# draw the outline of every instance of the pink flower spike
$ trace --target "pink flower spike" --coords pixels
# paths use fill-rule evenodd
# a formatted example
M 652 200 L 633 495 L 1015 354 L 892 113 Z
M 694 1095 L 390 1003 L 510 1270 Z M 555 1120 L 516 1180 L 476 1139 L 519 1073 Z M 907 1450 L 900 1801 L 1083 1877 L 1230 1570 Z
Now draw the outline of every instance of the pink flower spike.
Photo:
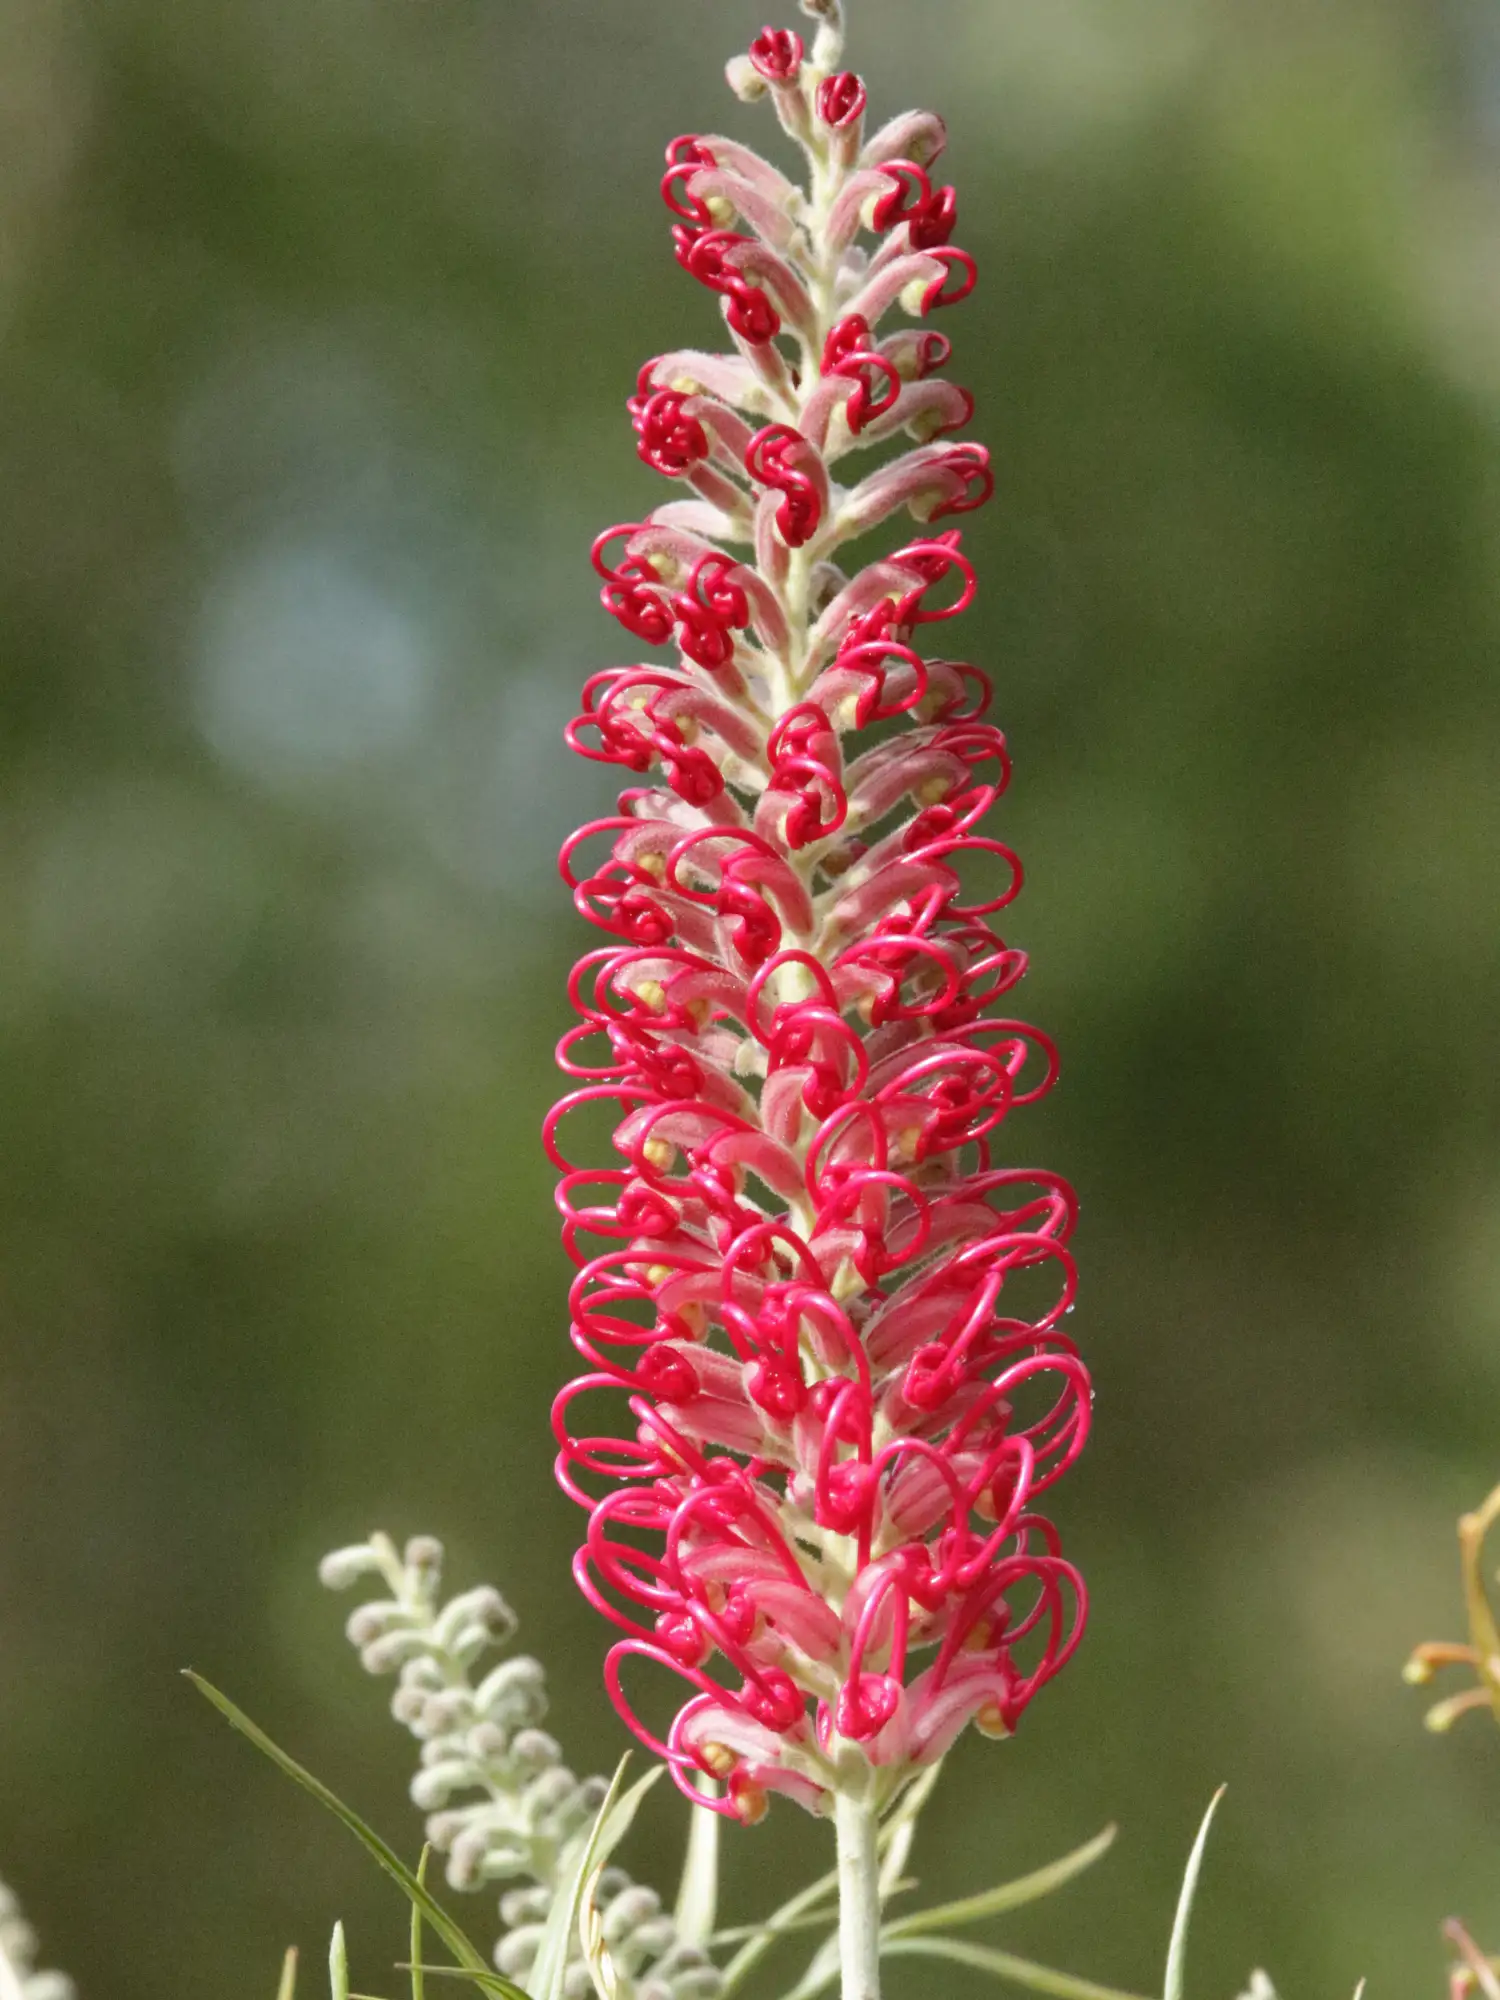
M 1027 961 L 993 926 L 1022 886 L 1019 860 L 984 828 L 1011 772 L 984 675 L 927 642 L 973 602 L 977 574 L 955 526 L 995 489 L 986 449 L 951 438 L 972 416 L 972 397 L 942 376 L 951 343 L 913 321 L 973 290 L 974 260 L 952 244 L 957 197 L 932 179 L 943 125 L 909 113 L 862 146 L 865 86 L 840 63 L 842 16 L 833 0 L 804 3 L 821 22 L 810 59 L 795 32 L 769 28 L 729 67 L 742 97 L 767 97 L 810 166 L 805 192 L 736 140 L 687 136 L 669 146 L 663 187 L 678 264 L 715 297 L 732 350 L 680 349 L 647 362 L 627 403 L 639 457 L 680 488 L 645 519 L 609 528 L 592 550 L 603 605 L 648 657 L 593 673 L 566 736 L 578 754 L 628 773 L 617 809 L 566 842 L 561 869 L 580 913 L 605 936 L 569 982 L 576 1018 L 557 1051 L 570 1087 L 545 1126 L 574 1280 L 568 1306 L 579 1371 L 554 1403 L 558 1481 L 588 1516 L 574 1571 L 585 1597 L 616 1630 L 605 1682 L 625 1722 L 690 1796 L 750 1824 L 781 1794 L 818 1813 L 883 1806 L 966 1729 L 1003 1738 L 1079 1643 L 1086 1593 L 1038 1504 L 1085 1448 L 1092 1402 L 1088 1371 L 1072 1340 L 1074 1195 L 1055 1174 L 1015 1164 L 1007 1133 L 1058 1073 L 1053 1043 L 1009 1012 Z M 649 1669 L 682 1684 L 676 1718 L 657 1734 L 635 1712 L 636 1675 Z M 914 538 L 861 564 L 849 546 L 904 509 Z M 614 1133 L 607 1165 L 577 1159 L 574 1134 L 603 1113 Z

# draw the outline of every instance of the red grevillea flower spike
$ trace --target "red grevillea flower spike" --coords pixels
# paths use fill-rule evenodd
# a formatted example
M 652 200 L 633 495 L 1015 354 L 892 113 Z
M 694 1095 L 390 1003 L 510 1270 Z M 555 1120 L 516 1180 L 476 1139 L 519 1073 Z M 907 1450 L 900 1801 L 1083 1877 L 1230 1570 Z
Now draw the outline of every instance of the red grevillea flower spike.
M 938 117 L 912 112 L 866 136 L 864 83 L 844 69 L 837 0 L 802 1 L 821 20 L 815 43 L 769 26 L 728 72 L 741 97 L 766 97 L 809 168 L 805 187 L 735 140 L 695 134 L 672 142 L 663 183 L 679 264 L 717 298 L 732 349 L 667 353 L 644 366 L 629 406 L 642 458 L 682 489 L 646 519 L 609 529 L 593 550 L 604 607 L 657 658 L 596 673 L 567 735 L 575 750 L 633 773 L 617 811 L 569 840 L 561 864 L 580 910 L 609 940 L 578 965 L 560 1061 L 576 1084 L 547 1124 L 575 1278 L 571 1336 L 585 1367 L 555 1404 L 561 1484 L 589 1513 L 576 1575 L 589 1600 L 620 1630 L 606 1672 L 619 1711 L 696 1800 L 753 1821 L 779 1791 L 820 1813 L 853 1799 L 872 1818 L 968 1726 L 1002 1737 L 1078 1644 L 1084 1589 L 1038 1502 L 1083 1449 L 1090 1379 L 1062 1323 L 1072 1304 L 1074 1195 L 1056 1174 L 1007 1163 L 1007 1120 L 1055 1081 L 1053 1044 L 1007 1011 L 1027 961 L 993 926 L 1021 885 L 1017 858 L 982 827 L 1010 766 L 982 672 L 925 646 L 975 595 L 957 521 L 991 496 L 986 449 L 955 439 L 973 399 L 943 376 L 951 344 L 925 322 L 974 288 L 974 261 L 954 245 L 955 192 L 935 178 L 946 135 Z M 676 1718 L 657 1735 L 636 1713 L 640 1661 L 666 1668 L 686 1687 Z M 614 1121 L 614 1165 L 575 1165 L 563 1121 L 598 1106 Z M 904 515 L 913 525 L 864 567 L 848 562 L 849 544 Z

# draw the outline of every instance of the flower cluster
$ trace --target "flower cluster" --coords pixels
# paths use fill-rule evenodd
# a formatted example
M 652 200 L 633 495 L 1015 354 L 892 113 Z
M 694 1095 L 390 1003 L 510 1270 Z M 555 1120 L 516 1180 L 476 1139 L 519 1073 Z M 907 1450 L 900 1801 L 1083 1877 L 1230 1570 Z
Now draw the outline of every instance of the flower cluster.
M 25 1919 L 15 1894 L 0 1881 L 0 2000 L 74 2000 L 75 1989 L 72 1981 L 61 1972 L 35 1969 L 37 1939 L 32 1927 Z
M 1427 1685 L 1439 1670 L 1455 1666 L 1470 1669 L 1476 1684 L 1433 1705 L 1425 1717 L 1427 1727 L 1437 1733 L 1445 1732 L 1466 1713 L 1487 1710 L 1500 1722 L 1500 1622 L 1489 1599 L 1484 1570 L 1484 1543 L 1500 1516 L 1500 1488 L 1496 1488 L 1478 1510 L 1461 1516 L 1458 1525 L 1462 1577 L 1470 1631 L 1468 1643 L 1428 1642 L 1417 1646 L 1404 1668 L 1404 1677 L 1411 1685 Z
M 489 1668 L 476 1684 L 472 1672 L 483 1655 L 512 1636 L 516 1619 L 497 1590 L 481 1586 L 440 1603 L 443 1548 L 430 1537 L 413 1538 L 401 1554 L 387 1536 L 376 1534 L 366 1543 L 336 1551 L 324 1560 L 319 1574 L 330 1588 L 344 1589 L 366 1577 L 379 1577 L 391 1594 L 360 1604 L 348 1621 L 347 1632 L 368 1672 L 399 1675 L 391 1710 L 421 1744 L 421 1766 L 410 1787 L 413 1800 L 427 1815 L 427 1838 L 446 1859 L 448 1881 L 461 1891 L 503 1881 L 499 1909 L 506 1930 L 493 1955 L 500 1971 L 519 1981 L 529 1975 L 552 1901 L 607 1795 L 604 1779 L 579 1780 L 563 1763 L 560 1746 L 541 1726 L 547 1710 L 544 1669 L 533 1657 L 513 1656 Z M 594 1901 L 616 1979 L 616 2000 L 717 2000 L 723 1977 L 698 1948 L 684 1944 L 655 1891 L 635 1884 L 620 1869 L 608 1868 L 600 1878 Z M 568 2000 L 584 2000 L 595 1991 L 588 1966 L 579 1955 L 566 1975 Z
M 559 1049 L 574 1087 L 547 1123 L 574 1282 L 571 1335 L 586 1367 L 555 1405 L 561 1484 L 590 1514 L 575 1573 L 590 1600 L 623 1631 L 606 1670 L 620 1712 L 695 1799 L 706 1778 L 720 1810 L 754 1820 L 778 1790 L 821 1812 L 841 1790 L 881 1804 L 970 1723 L 1002 1736 L 1075 1648 L 1083 1621 L 1083 1586 L 1035 1503 L 1084 1446 L 1089 1377 L 1061 1322 L 1072 1307 L 1074 1196 L 1059 1176 L 1003 1162 L 1000 1128 L 1055 1080 L 1053 1045 L 1006 1010 L 1027 961 L 992 925 L 1021 886 L 1017 857 L 979 827 L 1010 774 L 985 675 L 922 644 L 972 602 L 976 578 L 951 521 L 983 504 L 994 485 L 986 449 L 952 437 L 972 416 L 972 397 L 943 376 L 951 343 L 921 321 L 973 289 L 974 261 L 953 243 L 956 195 L 934 175 L 947 135 L 937 116 L 910 112 L 866 137 L 864 84 L 843 67 L 838 0 L 802 0 L 821 23 L 811 50 L 795 30 L 768 27 L 728 72 L 743 99 L 767 98 L 809 167 L 805 188 L 735 139 L 695 134 L 672 142 L 662 185 L 679 265 L 717 297 L 733 351 L 668 353 L 646 364 L 628 404 L 641 458 L 684 490 L 643 520 L 611 528 L 593 549 L 604 605 L 631 637 L 672 657 L 595 674 L 568 737 L 575 750 L 636 775 L 614 815 L 581 829 L 561 858 L 579 910 L 610 939 L 580 963 L 570 990 L 580 1018 Z M 621 1672 L 641 1656 L 685 1680 L 689 1696 L 663 1739 L 637 1717 Z M 614 1116 L 614 1166 L 575 1165 L 563 1121 L 594 1107 Z M 861 567 L 843 563 L 845 545 L 905 513 L 917 532 Z M 596 1392 L 624 1392 L 634 1426 L 622 1439 L 582 1416 Z M 904 447 L 843 481 L 848 463 L 891 441 Z

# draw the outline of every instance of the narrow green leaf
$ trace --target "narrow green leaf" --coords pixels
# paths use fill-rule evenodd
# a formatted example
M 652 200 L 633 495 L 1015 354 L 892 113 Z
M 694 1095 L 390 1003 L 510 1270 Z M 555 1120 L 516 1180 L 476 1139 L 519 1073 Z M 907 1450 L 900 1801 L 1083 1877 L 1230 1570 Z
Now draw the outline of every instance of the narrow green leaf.
M 185 1669 L 185 1677 L 249 1741 L 353 1833 L 380 1866 L 421 1909 L 426 1922 L 452 1954 L 467 1977 L 500 2000 L 530 2000 L 521 1987 L 489 1968 L 466 1934 L 401 1861 L 394 1851 L 324 1784 L 276 1744 L 232 1700 L 194 1671 Z
M 337 1922 L 333 1929 L 329 1953 L 330 2000 L 350 2000 L 346 1943 L 342 1922 Z
M 581 1914 L 594 1879 L 629 1829 L 642 1799 L 663 1774 L 664 1767 L 657 1765 L 623 1794 L 621 1790 L 629 1755 L 620 1761 L 608 1792 L 588 1832 L 571 1858 L 550 1908 L 531 1978 L 531 2000 L 561 2000 L 572 1938 L 579 1933 Z
M 1222 1785 L 1214 1796 L 1205 1814 L 1187 1864 L 1170 1941 L 1165 1975 L 1164 2000 L 1183 2000 L 1187 1940 L 1193 1906 L 1210 1829 L 1226 1788 Z
M 836 1905 L 816 1911 L 805 1917 L 777 1923 L 772 1934 L 775 1938 L 790 1936 L 825 1926 L 836 1919 Z M 713 1933 L 706 1942 L 708 1948 L 717 1949 L 759 1938 L 767 1933 L 769 1925 L 763 1922 L 738 1926 Z
M 841 1973 L 840 1942 L 836 1930 L 823 1943 L 813 1957 L 803 1975 L 785 2000 L 815 2000 L 839 1981 Z
M 956 1939 L 922 1937 L 898 1940 L 885 1947 L 881 1956 L 918 1956 L 936 1958 L 982 1971 L 1031 1992 L 1049 1996 L 1051 2000 L 1141 2000 L 1141 1996 L 1133 1995 L 1045 1967 L 998 1950 Z
M 423 1955 L 422 1910 L 414 1901 L 411 1906 L 410 1947 L 411 1957 L 410 1972 L 412 2000 L 425 2000 Z M 423 1848 L 416 1871 L 417 1882 L 425 1891 L 427 1871 L 432 1850 L 428 1843 Z
M 942 1772 L 942 1760 L 926 1769 L 905 1791 L 894 1808 L 887 1816 L 880 1830 L 879 1843 L 882 1856 L 880 1886 L 883 1903 L 894 1893 L 894 1886 L 904 1873 L 916 1832 L 920 1815 L 931 1795 Z
M 577 1919 L 579 1939 L 598 1992 L 613 1993 L 620 1991 L 621 1979 L 603 1939 L 603 1921 L 595 1900 L 599 1882 L 610 1857 L 630 1829 L 642 1801 L 663 1774 L 664 1767 L 658 1765 L 643 1776 L 620 1799 L 591 1842 L 587 1869 Z
M 1367 1984 L 1367 1979 L 1361 1979 L 1354 1993 L 1353 2000 L 1364 2000 Z
M 829 1871 L 783 1904 L 763 1923 L 754 1927 L 746 1943 L 725 1968 L 723 1990 L 726 1999 L 764 1958 L 780 1937 L 799 1927 L 798 1920 L 806 1916 L 837 1891 L 837 1871 Z
M 836 1920 L 837 1906 L 831 1904 L 804 1917 L 777 1924 L 775 1934 L 778 1938 L 818 1928 Z M 705 1941 L 708 1948 L 715 1949 L 759 1937 L 766 1928 L 766 1923 L 751 1923 L 718 1931 Z M 914 1879 L 907 1879 L 894 1884 L 891 1895 L 906 1893 L 917 1885 Z
M 693 1806 L 690 1810 L 687 1850 L 674 1912 L 676 1929 L 685 1943 L 703 1946 L 714 1930 L 717 1911 L 721 1814 L 707 1807 Z
M 972 1923 L 1015 1909 L 1056 1891 L 1096 1862 L 1112 1844 L 1118 1830 L 1113 1824 L 1078 1849 L 1030 1874 L 971 1897 L 901 1916 L 885 1927 L 884 1936 L 892 1941 L 954 1926 Z
M 278 1991 L 277 2000 L 295 2000 L 295 1994 L 298 1964 L 298 1953 L 296 1947 L 289 1947 L 284 1956 Z
M 562 1871 L 551 1903 L 530 1977 L 533 2000 L 561 2000 L 571 1940 L 574 1935 L 588 1874 L 593 1843 L 619 1797 L 629 1756 L 622 1757 L 603 1802 L 567 1866 Z

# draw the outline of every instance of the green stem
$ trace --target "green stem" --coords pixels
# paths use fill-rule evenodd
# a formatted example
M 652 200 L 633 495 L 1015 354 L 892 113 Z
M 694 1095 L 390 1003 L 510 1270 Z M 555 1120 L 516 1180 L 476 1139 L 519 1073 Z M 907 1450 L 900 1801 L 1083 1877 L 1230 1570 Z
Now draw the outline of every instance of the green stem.
M 839 1897 L 839 1929 L 843 2000 L 880 2000 L 880 1899 L 877 1813 L 871 1803 L 841 1790 L 836 1797 L 837 1870 Z

